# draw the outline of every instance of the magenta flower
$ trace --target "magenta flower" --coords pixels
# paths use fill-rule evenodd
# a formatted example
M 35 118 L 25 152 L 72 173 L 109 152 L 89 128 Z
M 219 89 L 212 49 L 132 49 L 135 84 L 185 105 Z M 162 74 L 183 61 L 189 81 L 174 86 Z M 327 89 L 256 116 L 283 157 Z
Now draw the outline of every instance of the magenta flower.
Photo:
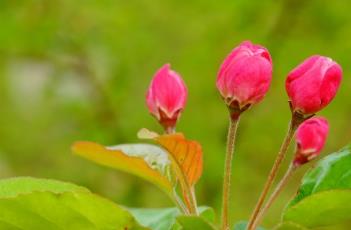
M 228 106 L 239 106 L 240 109 L 246 106 L 249 106 L 257 103 L 262 100 L 269 89 L 272 77 L 272 62 L 271 57 L 267 49 L 259 45 L 255 45 L 248 41 L 244 41 L 229 54 L 221 65 L 218 75 L 216 85 L 221 94 Z
M 170 64 L 165 64 L 155 74 L 147 92 L 146 98 L 146 102 L 149 110 L 151 114 L 155 117 L 166 130 L 174 129 L 177 121 L 181 113 L 185 106 L 187 98 L 187 89 L 184 82 L 180 76 L 174 71 L 170 69 Z
M 318 118 L 312 118 L 307 120 L 300 125 L 297 131 L 296 139 L 297 147 L 293 164 L 297 166 L 304 164 L 310 161 L 319 155 L 321 151 L 324 146 L 328 135 L 329 129 L 328 121 L 325 119 L 320 117 Z
M 317 55 L 315 55 L 306 59 L 305 61 L 290 72 L 286 80 L 286 88 L 293 110 L 305 114 L 312 114 L 317 112 L 329 104 L 336 94 L 342 78 L 342 71 L 341 66 L 329 58 Z

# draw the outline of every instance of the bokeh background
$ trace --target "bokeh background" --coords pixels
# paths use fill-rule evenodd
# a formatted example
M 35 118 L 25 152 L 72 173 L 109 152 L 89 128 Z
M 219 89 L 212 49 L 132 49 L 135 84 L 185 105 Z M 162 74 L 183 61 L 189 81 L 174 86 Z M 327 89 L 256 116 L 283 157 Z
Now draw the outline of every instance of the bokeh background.
M 149 115 L 144 102 L 144 96 L 150 80 L 156 70 L 167 61 L 182 75 L 189 89 L 189 100 L 178 127 L 188 137 L 202 143 L 204 151 L 204 174 L 197 187 L 199 203 L 209 205 L 220 211 L 221 191 L 227 123 L 227 111 L 215 87 L 216 74 L 221 62 L 234 46 L 247 39 L 265 46 L 270 50 L 274 64 L 274 76 L 271 88 L 265 100 L 244 114 L 240 126 L 234 165 L 231 210 L 231 221 L 247 219 L 256 201 L 286 130 L 290 115 L 284 85 L 286 74 L 309 55 L 318 54 L 329 56 L 341 64 L 344 70 L 344 79 L 338 95 L 332 103 L 319 114 L 329 118 L 331 131 L 324 154 L 337 150 L 351 141 L 351 81 L 350 74 L 351 58 L 351 6 L 348 0 L 268 0 L 264 1 L 232 0 L 215 1 L 209 0 L 49 0 L 1 0 L 0 8 L 0 177 L 31 176 L 69 181 L 82 185 L 121 204 L 136 207 L 166 207 L 172 205 L 168 198 L 152 185 L 136 177 L 99 166 L 71 154 L 70 145 L 76 140 L 89 140 L 109 145 L 118 143 L 137 142 L 136 133 L 142 127 L 161 132 L 157 122 Z M 269 227 L 277 223 L 284 205 L 296 191 L 300 178 L 309 166 L 303 168 L 284 192 L 265 220 L 263 225 Z

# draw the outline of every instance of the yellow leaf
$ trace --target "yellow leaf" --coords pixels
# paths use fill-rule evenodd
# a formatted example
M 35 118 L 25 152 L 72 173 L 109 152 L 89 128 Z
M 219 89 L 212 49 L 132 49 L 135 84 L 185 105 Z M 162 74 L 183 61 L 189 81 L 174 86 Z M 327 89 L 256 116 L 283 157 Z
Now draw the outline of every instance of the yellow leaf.
M 141 152 L 145 153 L 144 157 L 148 157 L 148 152 L 153 151 L 155 152 L 155 148 L 159 148 L 159 151 L 163 151 L 162 149 L 156 146 L 143 144 L 127 145 L 121 145 L 120 149 L 116 148 L 119 146 L 113 147 L 106 147 L 96 143 L 92 142 L 87 142 L 82 141 L 74 143 L 72 147 L 73 152 L 78 155 L 85 158 L 102 165 L 117 169 L 133 174 L 142 178 L 158 186 L 169 195 L 172 191 L 172 186 L 169 180 L 156 169 L 153 169 L 144 158 L 137 156 Z M 123 152 L 123 149 L 129 151 L 135 151 L 137 154 Z
M 185 178 L 188 185 L 193 186 L 198 180 L 201 176 L 203 168 L 203 157 L 202 148 L 200 144 L 195 141 L 187 140 L 182 133 L 159 135 L 157 133 L 150 131 L 146 129 L 141 129 L 138 134 L 139 138 L 146 139 L 153 139 L 168 152 L 173 163 L 176 167 L 175 172 L 178 167 Z
M 201 146 L 198 142 L 185 139 L 184 135 L 180 133 L 176 133 L 178 134 L 162 135 L 155 138 L 155 139 L 159 145 L 160 145 L 168 151 L 173 159 L 180 167 L 182 171 L 186 178 L 188 185 L 192 186 L 196 183 L 201 176 L 203 168 L 203 155 Z

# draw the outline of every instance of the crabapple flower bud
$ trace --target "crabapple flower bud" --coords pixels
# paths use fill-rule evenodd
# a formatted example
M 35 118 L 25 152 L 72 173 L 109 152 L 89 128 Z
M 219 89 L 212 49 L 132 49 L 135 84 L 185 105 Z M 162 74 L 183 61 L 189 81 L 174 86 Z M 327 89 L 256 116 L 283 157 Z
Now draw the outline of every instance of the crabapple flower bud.
M 286 90 L 290 99 L 291 106 L 294 112 L 298 112 L 302 114 L 314 114 L 329 104 L 335 96 L 339 87 L 342 77 L 342 69 L 339 64 L 327 57 L 315 55 L 306 59 L 305 61 L 290 72 L 286 80 Z
M 229 108 L 241 111 L 245 107 L 247 108 L 251 105 L 259 102 L 262 100 L 269 89 L 272 77 L 272 62 L 271 57 L 267 49 L 259 45 L 252 44 L 250 41 L 244 41 L 229 54 L 223 62 L 218 73 L 216 84 L 219 91 Z
M 181 113 L 185 106 L 187 98 L 187 89 L 185 84 L 179 74 L 174 71 L 170 69 L 170 64 L 166 64 L 158 70 L 154 76 L 147 92 L 146 99 L 147 106 L 150 112 L 159 122 L 167 131 L 174 130 L 177 121 Z
M 306 163 L 310 161 L 319 155 L 321 151 L 324 146 L 328 135 L 329 129 L 328 121 L 325 119 L 320 117 L 318 118 L 312 118 L 305 121 L 300 125 L 297 131 L 296 137 L 296 141 L 297 145 L 295 156 L 293 163 L 294 166 L 299 166 Z

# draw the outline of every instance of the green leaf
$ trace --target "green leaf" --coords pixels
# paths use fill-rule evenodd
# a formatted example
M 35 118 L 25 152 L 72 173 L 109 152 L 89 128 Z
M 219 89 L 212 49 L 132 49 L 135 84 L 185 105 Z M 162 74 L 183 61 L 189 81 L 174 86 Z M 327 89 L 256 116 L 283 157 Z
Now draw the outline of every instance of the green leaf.
M 308 230 L 308 228 L 304 228 L 306 227 L 300 225 L 293 222 L 284 222 L 282 223 L 281 223 L 275 227 L 274 226 L 274 230 Z
M 347 147 L 320 160 L 316 166 L 306 173 L 302 180 L 302 183 L 299 189 L 298 194 L 289 204 L 290 207 L 306 197 L 319 192 L 328 190 L 333 189 L 351 189 L 351 159 L 350 146 Z
M 2 198 L 16 196 L 19 194 L 25 194 L 30 193 L 34 191 L 40 191 L 44 192 L 46 191 L 56 193 L 60 193 L 74 191 L 78 191 L 89 192 L 89 190 L 85 188 L 71 183 L 63 182 L 58 181 L 50 179 L 39 179 L 28 177 L 15 177 L 17 178 L 12 178 L 0 180 L 0 197 Z
M 246 227 L 248 223 L 248 221 L 241 221 L 237 223 L 234 225 L 234 226 L 233 230 L 246 230 Z M 262 227 L 259 227 L 255 230 L 266 230 Z
M 317 227 L 337 224 L 351 219 L 351 190 L 329 190 L 327 191 L 320 192 L 305 198 L 293 206 L 289 207 L 284 213 L 283 218 L 284 221 L 291 221 L 304 226 L 309 227 Z
M 178 218 L 177 216 L 177 221 L 179 224 L 181 230 L 193 230 L 197 229 L 206 230 L 215 230 L 216 228 L 209 222 L 202 217 L 200 216 L 179 216 Z
M 145 229 L 138 224 L 128 211 L 121 208 L 112 202 L 93 194 L 86 189 L 72 184 L 51 180 L 45 180 L 30 178 L 16 178 L 14 179 L 8 179 L 0 181 L 0 229 L 17 229 L 36 230 L 40 229 L 61 230 L 75 230 L 79 229 L 92 230 L 104 229 L 108 230 L 123 229 L 129 229 L 138 230 Z
M 145 144 L 141 144 L 119 145 L 110 147 L 106 147 L 93 142 L 76 142 L 72 147 L 73 152 L 78 155 L 102 165 L 110 167 L 130 173 L 140 177 L 156 185 L 169 195 L 172 191 L 172 187 L 171 183 L 165 174 L 166 174 L 167 168 L 170 163 L 168 159 L 168 154 L 161 148 L 155 145 Z
M 200 214 L 200 216 L 204 218 L 206 220 L 212 223 L 214 223 L 216 218 L 216 215 L 213 209 L 213 208 L 206 206 L 202 206 L 198 208 L 198 210 Z
M 178 229 L 179 225 L 176 221 L 177 217 L 181 215 L 177 208 L 150 209 L 141 209 L 131 208 L 130 211 L 137 220 L 141 224 L 150 228 L 154 230 L 163 230 Z M 208 207 L 199 207 L 199 212 L 201 217 L 210 222 L 214 222 L 215 214 L 212 208 Z
M 350 146 L 349 146 L 341 150 L 326 157 L 319 162 L 316 167 L 307 172 L 303 179 L 297 195 L 289 204 L 283 214 L 283 221 L 290 221 L 300 225 L 313 228 L 317 227 L 337 224 L 346 221 L 351 220 L 351 193 L 351 161 Z
M 177 208 L 152 209 L 138 209 L 134 208 L 136 209 L 129 209 L 130 211 L 137 220 L 137 221 L 143 225 L 148 227 L 154 230 L 170 230 L 172 225 L 173 227 L 176 217 L 181 214 L 180 213 Z
M 0 229 L 7 230 L 21 230 L 21 228 L 19 228 L 11 224 L 0 221 Z

